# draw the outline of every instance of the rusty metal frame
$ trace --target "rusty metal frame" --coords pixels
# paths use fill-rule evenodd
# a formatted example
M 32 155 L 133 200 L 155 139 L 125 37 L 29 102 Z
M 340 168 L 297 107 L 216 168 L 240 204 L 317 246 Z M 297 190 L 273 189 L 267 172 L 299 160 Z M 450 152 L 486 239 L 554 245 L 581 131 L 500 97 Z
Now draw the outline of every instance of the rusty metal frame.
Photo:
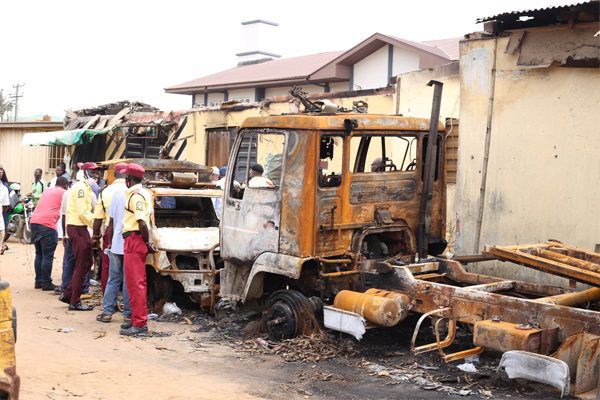
M 551 274 L 575 280 L 579 282 L 600 287 L 600 254 L 588 251 L 571 246 L 565 245 L 557 241 L 547 241 L 546 243 L 512 246 L 485 246 L 484 252 L 488 253 L 503 261 L 509 261 Z
M 407 267 L 388 264 L 394 273 L 382 275 L 379 288 L 403 293 L 408 296 L 414 312 L 423 314 L 415 330 L 412 343 L 413 354 L 417 354 L 447 347 L 452 341 L 451 331 L 445 340 L 419 347 L 414 346 L 419 327 L 425 318 L 432 315 L 449 321 L 450 328 L 458 322 L 473 324 L 479 321 L 491 320 L 493 316 L 501 316 L 502 320 L 514 324 L 538 324 L 544 330 L 556 330 L 555 336 L 558 342 L 563 342 L 568 336 L 583 331 L 600 336 L 600 312 L 579 308 L 568 307 L 557 303 L 573 304 L 598 297 L 599 293 L 594 289 L 581 293 L 546 286 L 467 273 L 458 262 L 441 259 L 434 262 Z M 420 279 L 412 271 L 424 270 L 444 273 L 455 282 L 472 286 L 460 287 Z M 473 349 L 469 351 L 448 355 L 441 354 L 447 362 L 474 354 L 481 349 Z M 499 294 L 508 290 L 514 290 L 535 298 L 525 298 L 515 297 Z

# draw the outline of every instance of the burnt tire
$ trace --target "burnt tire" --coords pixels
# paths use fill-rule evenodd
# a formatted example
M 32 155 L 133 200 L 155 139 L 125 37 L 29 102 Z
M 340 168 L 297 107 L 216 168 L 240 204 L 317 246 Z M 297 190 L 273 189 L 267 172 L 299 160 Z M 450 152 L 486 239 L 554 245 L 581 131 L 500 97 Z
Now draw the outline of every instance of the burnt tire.
M 292 290 L 281 290 L 272 294 L 269 298 L 267 304 L 268 311 L 266 323 L 270 338 L 274 340 L 280 340 L 292 338 L 302 334 L 307 334 L 320 330 L 319 325 L 316 318 L 316 314 L 321 306 L 319 301 L 315 298 L 309 299 L 299 292 Z

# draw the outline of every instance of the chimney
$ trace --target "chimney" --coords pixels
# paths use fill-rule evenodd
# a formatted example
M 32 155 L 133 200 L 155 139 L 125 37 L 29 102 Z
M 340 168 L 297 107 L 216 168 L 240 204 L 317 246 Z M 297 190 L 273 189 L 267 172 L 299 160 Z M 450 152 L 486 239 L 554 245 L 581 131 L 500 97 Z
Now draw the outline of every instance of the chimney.
M 41 121 L 46 122 L 51 122 L 51 116 L 47 115 L 44 115 L 43 118 L 43 120 Z
M 241 53 L 235 54 L 238 58 L 238 65 L 253 64 L 271 60 L 275 58 L 279 58 L 282 56 L 267 51 L 272 50 L 276 41 L 276 28 L 279 24 L 258 19 L 250 21 L 242 22 L 243 30 L 243 48 Z

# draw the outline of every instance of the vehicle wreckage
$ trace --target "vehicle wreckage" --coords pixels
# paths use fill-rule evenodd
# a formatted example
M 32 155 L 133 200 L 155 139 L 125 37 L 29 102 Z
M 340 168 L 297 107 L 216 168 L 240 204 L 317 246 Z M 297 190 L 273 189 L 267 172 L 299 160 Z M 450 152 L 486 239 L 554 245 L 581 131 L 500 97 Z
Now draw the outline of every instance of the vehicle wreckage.
M 165 197 L 176 197 L 176 207 L 168 210 L 158 206 L 153 216 L 155 240 L 161 252 L 148 257 L 149 287 L 157 298 L 170 295 L 174 282 L 212 312 L 218 298 L 244 302 L 268 296 L 266 324 L 274 340 L 310 332 L 321 319 L 325 327 L 361 337 L 367 328 L 397 326 L 410 312 L 422 315 L 413 333 L 412 353 L 438 351 L 446 363 L 490 350 L 505 352 L 501 364 L 511 377 L 523 377 L 544 382 L 581 398 L 599 398 L 600 352 L 600 255 L 551 241 L 529 246 L 487 247 L 483 255 L 449 258 L 441 255 L 445 249 L 446 182 L 445 173 L 445 130 L 439 119 L 442 84 L 433 80 L 434 96 L 431 119 L 366 114 L 367 104 L 358 101 L 353 110 L 343 110 L 328 102 L 312 102 L 297 87 L 289 92 L 304 104 L 303 114 L 246 118 L 233 145 L 223 191 L 214 190 L 205 176 L 196 180 L 174 174 L 170 185 L 148 180 L 157 205 Z M 466 272 L 463 263 L 488 260 L 510 261 L 587 284 L 592 287 L 581 292 Z M 454 342 L 458 322 L 469 327 L 475 348 L 448 355 L 443 351 Z M 266 176 L 274 185 L 266 187 L 253 187 L 248 174 L 252 163 L 263 163 Z M 426 317 L 431 319 L 436 332 L 436 342 L 417 346 L 419 328 Z M 223 196 L 222 217 L 219 223 L 210 199 Z M 209 174 L 209 168 L 190 165 L 192 173 Z M 443 337 L 442 326 L 447 326 L 447 335 Z

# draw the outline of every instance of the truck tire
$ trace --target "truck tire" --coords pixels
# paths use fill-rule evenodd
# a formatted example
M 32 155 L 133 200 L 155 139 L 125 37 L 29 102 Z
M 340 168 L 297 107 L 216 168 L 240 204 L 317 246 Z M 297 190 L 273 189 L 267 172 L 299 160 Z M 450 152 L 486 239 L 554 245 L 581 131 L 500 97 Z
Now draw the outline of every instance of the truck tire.
M 316 315 L 321 308 L 321 303 L 317 298 L 313 297 L 309 299 L 301 293 L 294 290 L 280 290 L 273 293 L 269 298 L 267 302 L 267 328 L 271 339 L 276 340 L 290 339 L 299 335 L 312 333 L 320 330 Z

